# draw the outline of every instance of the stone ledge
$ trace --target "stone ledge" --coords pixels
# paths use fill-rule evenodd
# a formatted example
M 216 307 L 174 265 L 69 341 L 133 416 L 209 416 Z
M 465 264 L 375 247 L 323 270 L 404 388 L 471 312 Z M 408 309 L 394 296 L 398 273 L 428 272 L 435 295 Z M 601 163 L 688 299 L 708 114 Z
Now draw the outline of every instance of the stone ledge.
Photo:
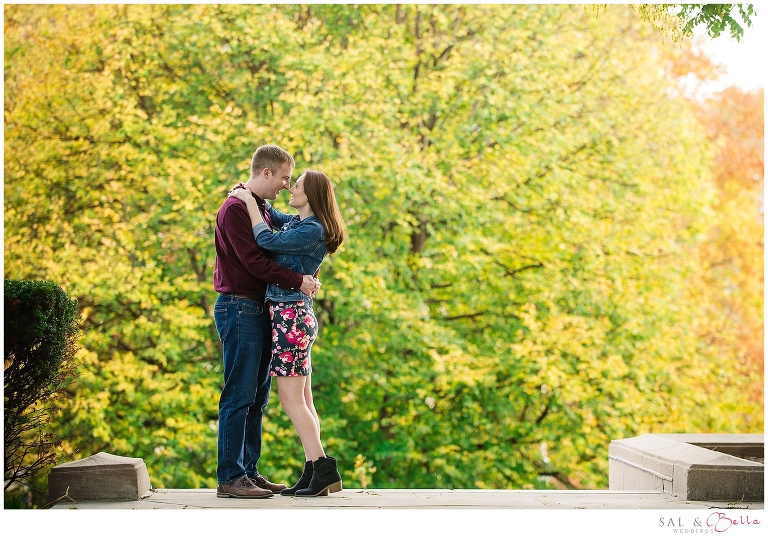
M 119 456 L 101 452 L 90 457 L 80 460 L 62 464 L 53 468 L 48 476 L 49 492 L 49 499 L 53 501 L 65 496 L 76 502 L 90 500 L 137 500 L 151 496 L 151 487 L 148 472 L 143 459 Z
M 620 510 L 637 509 L 665 511 L 709 510 L 725 504 L 696 501 L 684 501 L 668 493 L 654 491 L 564 490 L 406 489 L 345 489 L 341 492 L 314 498 L 297 498 L 279 495 L 268 499 L 250 499 L 217 498 L 215 489 L 157 489 L 150 498 L 131 501 L 97 501 L 74 503 L 64 500 L 55 505 L 54 510 L 78 510 L 98 509 L 121 510 L 223 509 L 228 510 L 242 509 L 252 511 L 262 509 L 270 511 L 298 509 L 302 511 L 312 510 L 327 511 L 333 509 L 347 511 L 356 509 L 369 510 L 422 510 L 503 509 L 539 509 L 543 510 L 562 509 Z M 745 503 L 730 505 L 726 509 L 744 511 L 763 511 L 763 503 Z
M 763 435 L 683 434 L 658 435 L 650 434 L 633 438 L 612 441 L 609 447 L 609 490 L 651 489 L 671 493 L 683 500 L 718 501 L 764 501 L 764 464 L 757 460 L 762 459 Z M 747 456 L 755 460 L 748 460 L 733 454 Z

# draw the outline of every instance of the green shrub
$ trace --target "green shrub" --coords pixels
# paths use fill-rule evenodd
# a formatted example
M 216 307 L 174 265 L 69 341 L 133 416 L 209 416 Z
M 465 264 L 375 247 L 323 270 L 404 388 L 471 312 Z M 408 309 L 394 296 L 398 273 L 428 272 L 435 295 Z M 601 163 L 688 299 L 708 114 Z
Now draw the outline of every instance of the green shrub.
M 24 484 L 56 461 L 55 449 L 60 443 L 49 430 L 50 418 L 56 407 L 54 401 L 57 394 L 73 380 L 76 370 L 74 357 L 80 332 L 76 301 L 72 299 L 55 283 L 44 281 L 4 280 L 5 305 L 4 416 L 4 489 L 6 493 L 13 484 Z

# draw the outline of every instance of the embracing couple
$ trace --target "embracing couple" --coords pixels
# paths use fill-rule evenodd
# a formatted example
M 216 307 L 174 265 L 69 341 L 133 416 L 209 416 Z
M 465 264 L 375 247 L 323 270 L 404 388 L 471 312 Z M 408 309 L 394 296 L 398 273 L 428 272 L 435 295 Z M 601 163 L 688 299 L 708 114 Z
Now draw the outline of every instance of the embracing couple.
M 279 146 L 263 145 L 252 156 L 249 181 L 234 187 L 218 211 L 215 229 L 216 260 L 213 286 L 220 294 L 214 306 L 214 320 L 223 349 L 224 382 L 219 405 L 217 497 L 268 498 L 276 493 L 293 496 L 316 496 L 341 491 L 342 483 L 335 459 L 325 454 L 320 438 L 320 424 L 311 393 L 311 346 L 317 334 L 318 327 L 311 301 L 321 286 L 316 277 L 324 257 L 335 252 L 345 237 L 344 225 L 329 178 L 321 172 L 307 169 L 291 187 L 291 178 L 295 164 L 293 157 Z M 259 473 L 257 467 L 262 445 L 262 417 L 268 402 L 272 377 L 276 377 L 280 401 L 297 431 L 303 446 L 306 460 L 301 477 L 293 487 L 273 483 Z M 274 200 L 284 188 L 291 192 L 289 204 L 299 214 L 286 214 L 274 209 L 266 200 Z

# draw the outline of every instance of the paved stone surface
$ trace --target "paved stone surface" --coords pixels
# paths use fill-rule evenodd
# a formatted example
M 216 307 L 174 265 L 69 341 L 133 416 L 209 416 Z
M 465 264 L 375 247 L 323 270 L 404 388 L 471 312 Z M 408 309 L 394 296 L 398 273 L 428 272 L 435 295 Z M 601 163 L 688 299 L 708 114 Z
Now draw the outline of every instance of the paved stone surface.
M 460 490 L 396 489 L 344 490 L 326 497 L 308 498 L 297 498 L 278 496 L 264 500 L 250 500 L 226 498 L 217 498 L 215 489 L 157 489 L 148 499 L 130 501 L 87 501 L 75 503 L 64 501 L 58 503 L 52 509 L 293 509 L 349 509 L 353 508 L 368 509 L 382 508 L 401 509 L 457 509 L 461 508 L 476 509 L 490 508 L 521 509 L 708 509 L 716 507 L 727 509 L 764 509 L 764 502 L 732 504 L 681 500 L 668 493 L 653 491 L 617 491 L 599 490 L 587 491 L 527 490 Z

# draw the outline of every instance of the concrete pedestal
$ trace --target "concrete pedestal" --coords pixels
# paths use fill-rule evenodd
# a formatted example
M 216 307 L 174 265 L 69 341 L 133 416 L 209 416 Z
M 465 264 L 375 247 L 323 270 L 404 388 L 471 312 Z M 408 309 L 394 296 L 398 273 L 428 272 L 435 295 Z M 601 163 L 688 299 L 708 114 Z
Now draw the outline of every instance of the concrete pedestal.
M 143 459 L 126 457 L 102 452 L 81 460 L 62 464 L 53 468 L 48 477 L 49 489 L 49 499 L 53 501 L 65 495 L 75 501 L 96 500 L 138 500 L 151 495 L 150 479 Z
M 654 490 L 671 493 L 682 500 L 735 501 L 764 501 L 763 435 L 685 434 L 650 434 L 632 438 L 612 441 L 609 447 L 609 490 Z

